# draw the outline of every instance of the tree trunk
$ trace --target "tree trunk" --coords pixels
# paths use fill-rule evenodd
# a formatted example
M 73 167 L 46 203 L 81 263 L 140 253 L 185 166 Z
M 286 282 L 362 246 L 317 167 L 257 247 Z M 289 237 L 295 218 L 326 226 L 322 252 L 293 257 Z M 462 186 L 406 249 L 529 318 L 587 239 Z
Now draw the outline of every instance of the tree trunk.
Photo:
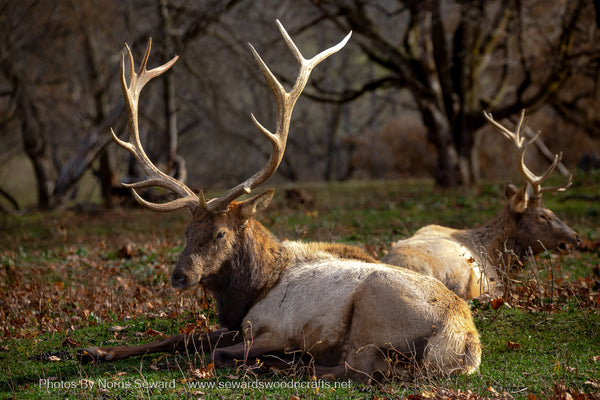
M 457 115 L 452 127 L 453 133 L 453 144 L 455 148 L 457 156 L 457 165 L 456 165 L 459 175 L 459 179 L 457 183 L 461 185 L 472 185 L 476 183 L 475 177 L 473 173 L 473 157 L 475 128 L 471 124 L 468 118 L 462 110 Z
M 457 168 L 457 155 L 453 144 L 451 132 L 446 120 L 441 114 L 432 101 L 428 101 L 422 98 L 416 98 L 419 108 L 424 126 L 427 127 L 427 139 L 435 146 L 437 153 L 437 157 L 434 178 L 436 186 L 444 188 L 453 187 L 457 185 L 457 178 L 456 174 Z
M 9 81 L 15 94 L 15 100 L 17 112 L 21 123 L 21 133 L 24 151 L 32 163 L 36 180 L 38 203 L 38 207 L 44 209 L 52 208 L 52 195 L 54 188 L 54 182 L 56 175 L 55 169 L 43 124 L 39 117 L 38 109 L 32 100 L 26 84 L 21 77 L 10 55 L 3 53 L 0 62 L 0 67 Z
M 101 193 L 105 207 L 109 209 L 114 208 L 114 196 L 113 189 L 117 184 L 117 180 L 110 161 L 110 154 L 106 147 L 101 150 L 99 158 L 99 163 L 100 163 L 98 175 L 101 187 Z
M 18 202 L 17 201 L 9 192 L 5 190 L 0 187 L 0 196 L 4 198 L 11 204 L 14 209 L 14 211 L 6 208 L 1 204 L 0 205 L 0 212 L 7 214 L 9 214 L 16 213 L 20 211 L 20 207 Z
M 29 99 L 25 88 L 22 86 L 18 89 L 20 93 L 17 100 L 21 122 L 21 131 L 23 142 L 23 147 L 33 166 L 36 179 L 38 198 L 38 207 L 42 209 L 49 209 L 54 207 L 53 195 L 55 184 L 56 172 L 46 134 L 42 123 L 39 119 L 37 108 Z
M 99 127 L 104 123 L 108 113 L 107 109 L 106 92 L 98 89 L 106 81 L 106 77 L 101 67 L 102 64 L 98 55 L 98 46 L 94 35 L 91 30 L 86 27 L 85 32 L 85 41 L 86 57 L 90 72 L 90 79 L 93 89 L 93 96 L 95 108 L 94 124 Z M 113 189 L 117 183 L 117 179 L 110 160 L 110 154 L 103 144 L 99 154 L 99 170 L 97 176 L 100 182 L 102 199 L 106 208 L 112 208 L 114 204 L 114 198 Z
M 175 83 L 173 71 L 170 70 L 166 72 L 164 80 L 164 88 L 165 118 L 168 135 L 168 147 L 169 149 L 167 163 L 167 173 L 173 177 L 185 183 L 187 179 L 187 172 L 184 159 L 177 154 L 179 133 L 177 126 L 177 109 L 175 91 Z M 160 13 L 165 44 L 165 52 L 169 54 L 173 53 L 172 22 L 167 4 L 167 0 L 160 0 Z
M 55 173 L 45 135 L 40 133 L 42 131 L 38 129 L 38 133 L 33 133 L 30 128 L 33 124 L 23 122 L 22 132 L 24 149 L 33 166 L 36 179 L 38 198 L 38 207 L 42 209 L 49 209 L 53 207 L 52 194 L 54 186 L 54 181 Z
M 336 179 L 336 160 L 340 149 L 336 145 L 336 134 L 340 123 L 344 105 L 340 104 L 335 104 L 331 113 L 331 118 L 326 127 L 326 165 L 324 173 L 324 180 L 331 181 Z
M 443 188 L 455 187 L 457 186 L 456 165 L 457 167 L 456 153 L 451 143 L 446 141 L 445 142 L 441 142 L 436 146 L 437 150 L 437 161 L 434 175 L 436 186 Z

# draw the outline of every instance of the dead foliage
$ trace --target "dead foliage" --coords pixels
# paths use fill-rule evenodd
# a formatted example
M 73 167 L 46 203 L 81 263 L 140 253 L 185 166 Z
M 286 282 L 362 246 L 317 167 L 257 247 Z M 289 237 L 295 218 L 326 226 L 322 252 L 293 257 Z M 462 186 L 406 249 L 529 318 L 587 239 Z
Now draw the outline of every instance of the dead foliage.
M 196 319 L 204 318 L 203 292 L 199 288 L 181 293 L 170 287 L 170 270 L 175 254 L 170 250 L 181 243 L 165 240 L 155 239 L 148 241 L 132 241 L 125 244 L 112 244 L 101 240 L 93 247 L 66 246 L 47 250 L 33 250 L 24 254 L 16 251 L 2 252 L 1 257 L 0 284 L 0 335 L 3 339 L 33 337 L 41 333 L 66 332 L 103 322 L 125 321 L 138 316 L 166 318 L 175 318 L 182 314 L 188 317 L 196 315 Z
M 468 390 L 463 392 L 459 389 L 433 389 L 417 394 L 410 395 L 404 398 L 406 400 L 491 400 L 511 400 L 515 397 L 506 392 L 500 392 L 492 387 L 488 387 L 486 395 L 479 395 Z M 600 394 L 592 393 L 586 393 L 572 389 L 567 388 L 563 382 L 555 382 L 553 386 L 554 393 L 548 396 L 543 397 L 544 400 L 596 400 L 600 399 Z M 533 394 L 529 394 L 526 400 L 542 400 L 534 394 Z

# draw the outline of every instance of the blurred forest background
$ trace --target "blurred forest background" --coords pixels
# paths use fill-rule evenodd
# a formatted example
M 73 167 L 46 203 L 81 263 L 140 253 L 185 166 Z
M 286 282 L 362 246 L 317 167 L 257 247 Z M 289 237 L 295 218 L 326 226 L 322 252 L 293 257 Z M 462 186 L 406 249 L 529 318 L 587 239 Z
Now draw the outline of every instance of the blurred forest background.
M 132 48 L 136 62 L 140 62 L 149 37 L 154 38 L 149 67 L 160 65 L 176 55 L 181 57 L 169 73 L 146 88 L 140 102 L 140 129 L 151 159 L 192 187 L 214 189 L 233 186 L 262 167 L 271 147 L 250 121 L 251 112 L 268 128 L 275 122 L 275 102 L 246 44 L 251 42 L 275 74 L 289 88 L 296 75 L 296 64 L 273 21 L 280 19 L 307 59 L 339 41 L 350 29 L 354 33 L 346 48 L 317 67 L 295 110 L 285 156 L 275 182 L 362 179 L 392 179 L 411 176 L 432 178 L 440 188 L 475 184 L 482 179 L 508 179 L 518 174 L 510 145 L 486 124 L 481 111 L 491 111 L 497 120 L 508 125 L 516 121 L 522 109 L 527 109 L 532 132 L 542 130 L 542 141 L 552 153 L 565 153 L 559 171 L 599 167 L 600 143 L 600 116 L 596 115 L 600 100 L 600 1 L 572 0 L 105 0 L 86 1 L 66 0 L 3 0 L 0 9 L 0 211 L 14 213 L 30 208 L 57 209 L 74 201 L 102 200 L 106 206 L 116 205 L 120 180 L 135 180 L 140 173 L 125 151 L 112 143 L 109 127 L 122 137 L 128 133 L 119 79 L 120 60 L 126 43 Z M 543 171 L 549 162 L 543 148 L 529 154 L 534 171 Z

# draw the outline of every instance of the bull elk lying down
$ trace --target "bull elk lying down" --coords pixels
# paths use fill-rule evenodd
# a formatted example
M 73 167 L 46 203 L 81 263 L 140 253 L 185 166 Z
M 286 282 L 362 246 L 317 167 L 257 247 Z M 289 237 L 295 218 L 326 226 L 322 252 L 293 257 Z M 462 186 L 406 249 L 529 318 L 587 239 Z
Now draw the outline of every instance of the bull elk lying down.
M 139 203 L 155 211 L 168 211 L 188 207 L 193 218 L 186 230 L 187 242 L 172 273 L 171 280 L 173 288 L 184 289 L 200 284 L 216 298 L 219 323 L 226 329 L 201 336 L 174 336 L 155 343 L 125 347 L 91 347 L 80 351 L 80 357 L 108 361 L 155 352 L 204 350 L 212 354 L 216 368 L 259 358 L 264 366 L 310 365 L 310 374 L 363 381 L 409 376 L 419 367 L 435 373 L 474 372 L 480 363 L 481 349 L 478 335 L 467 305 L 436 279 L 379 263 L 358 248 L 337 244 L 279 241 L 253 218 L 268 207 L 274 191 L 270 190 L 243 201 L 235 200 L 261 184 L 275 172 L 283 156 L 293 107 L 315 66 L 345 45 L 351 34 L 337 45 L 308 60 L 303 57 L 278 20 L 278 27 L 299 65 L 299 76 L 290 92 L 285 91 L 251 45 L 251 50 L 276 99 L 278 116 L 276 133 L 272 133 L 251 117 L 259 131 L 271 141 L 273 150 L 267 164 L 258 172 L 220 197 L 206 201 L 201 191 L 198 196 L 186 186 L 157 169 L 146 156 L 139 139 L 137 110 L 140 91 L 149 80 L 161 74 L 174 64 L 176 57 L 164 65 L 147 71 L 150 43 L 137 75 L 133 70 L 133 58 L 128 47 L 131 76 L 127 86 L 123 65 L 121 81 L 129 115 L 129 143 L 113 138 L 134 156 L 148 176 L 148 180 L 128 185 Z M 179 199 L 163 204 L 150 203 L 142 199 L 135 190 L 150 186 L 161 186 L 179 194 Z
M 537 139 L 539 133 L 528 142 L 524 136 L 524 122 L 525 110 L 513 133 L 495 121 L 489 113 L 483 113 L 489 122 L 515 146 L 519 171 L 527 182 L 520 190 L 512 184 L 506 184 L 505 191 L 508 204 L 490 220 L 479 228 L 461 230 L 435 225 L 426 226 L 417 231 L 412 237 L 396 242 L 381 261 L 387 263 L 411 269 L 424 275 L 435 277 L 462 298 L 469 299 L 480 296 L 484 291 L 494 295 L 504 295 L 508 274 L 531 254 L 537 254 L 546 249 L 566 249 L 567 245 L 579 243 L 577 234 L 542 204 L 542 193 L 552 191 L 563 191 L 571 185 L 571 176 L 565 184 L 557 187 L 542 188 L 541 184 L 555 168 L 562 155 L 555 155 L 554 161 L 541 176 L 535 176 L 525 164 L 524 159 L 526 148 Z

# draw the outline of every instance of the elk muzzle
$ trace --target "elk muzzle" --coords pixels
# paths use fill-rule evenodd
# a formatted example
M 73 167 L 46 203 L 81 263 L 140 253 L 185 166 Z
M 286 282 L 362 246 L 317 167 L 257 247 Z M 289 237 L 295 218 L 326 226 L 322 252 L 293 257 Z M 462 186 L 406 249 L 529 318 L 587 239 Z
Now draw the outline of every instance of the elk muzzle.
M 173 288 L 178 289 L 184 289 L 188 287 L 188 277 L 184 274 L 179 271 L 173 271 L 171 278 L 171 283 Z
M 199 276 L 195 272 L 193 266 L 187 263 L 182 263 L 181 258 L 176 265 L 171 275 L 171 283 L 173 288 L 178 289 L 186 289 L 192 286 L 198 282 Z
M 577 233 L 573 231 L 572 230 L 572 234 L 570 238 L 566 241 L 560 243 L 557 247 L 559 251 L 564 252 L 568 252 L 572 246 L 576 247 L 576 248 L 580 246 L 581 240 Z

